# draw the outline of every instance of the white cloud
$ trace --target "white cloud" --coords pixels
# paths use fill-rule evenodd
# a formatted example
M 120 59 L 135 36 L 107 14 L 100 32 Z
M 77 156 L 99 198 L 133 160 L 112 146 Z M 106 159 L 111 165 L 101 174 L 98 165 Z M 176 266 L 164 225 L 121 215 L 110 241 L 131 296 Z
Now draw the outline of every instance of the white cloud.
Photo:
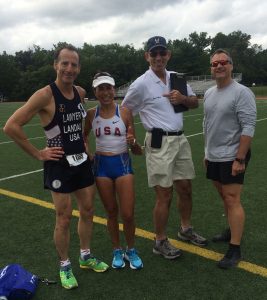
M 265 50 L 267 46 L 267 24 L 265 14 L 267 3 L 259 0 L 226 0 L 222 2 L 215 0 L 144 0 L 140 1 L 132 0 L 78 0 L 74 1 L 66 0 L 54 0 L 53 2 L 41 0 L 9 0 L 7 6 L 5 0 L 0 0 L 0 54 L 4 51 L 12 54 L 17 51 L 26 50 L 35 44 L 47 49 L 52 49 L 54 44 L 65 41 L 72 43 L 76 46 L 81 46 L 84 42 L 95 45 L 100 44 L 118 43 L 122 45 L 131 44 L 138 49 L 152 35 L 162 35 L 169 39 L 178 39 L 187 38 L 191 32 L 207 32 L 209 36 L 213 37 L 219 32 L 226 34 L 239 30 L 252 36 L 251 43 L 261 44 Z

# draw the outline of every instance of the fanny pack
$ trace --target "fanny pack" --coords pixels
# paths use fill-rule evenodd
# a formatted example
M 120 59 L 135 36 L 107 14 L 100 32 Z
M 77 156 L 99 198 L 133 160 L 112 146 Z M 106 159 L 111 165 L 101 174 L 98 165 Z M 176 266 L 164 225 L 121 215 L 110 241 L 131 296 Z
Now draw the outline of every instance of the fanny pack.
M 151 137 L 151 147 L 153 148 L 160 149 L 162 145 L 162 137 L 165 136 L 180 136 L 185 132 L 181 130 L 179 131 L 170 131 L 170 132 L 162 130 L 161 128 L 153 128 L 151 132 L 152 136 Z
M 162 145 L 162 141 L 163 131 L 161 128 L 153 128 L 151 132 L 152 136 L 151 137 L 151 147 L 153 148 L 160 149 Z

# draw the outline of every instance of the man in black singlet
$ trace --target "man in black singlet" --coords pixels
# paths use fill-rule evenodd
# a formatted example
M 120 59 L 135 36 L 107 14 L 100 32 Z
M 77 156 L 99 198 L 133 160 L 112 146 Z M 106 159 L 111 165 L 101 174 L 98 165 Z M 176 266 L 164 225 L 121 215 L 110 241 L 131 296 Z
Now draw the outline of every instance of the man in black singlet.
M 75 86 L 74 82 L 80 71 L 80 58 L 76 48 L 71 45 L 65 45 L 55 52 L 54 66 L 57 76 L 55 82 L 42 88 L 34 93 L 25 104 L 10 117 L 4 128 L 5 133 L 11 137 L 26 153 L 39 160 L 44 162 L 44 187 L 51 191 L 56 211 L 56 223 L 54 233 L 55 244 L 60 260 L 60 275 L 62 286 L 67 289 L 76 288 L 78 284 L 73 274 L 68 254 L 70 239 L 70 222 L 72 214 L 71 193 L 75 194 L 80 214 L 78 225 L 78 232 L 80 240 L 80 254 L 79 263 L 81 268 L 92 269 L 97 272 L 103 272 L 108 269 L 108 265 L 94 257 L 90 252 L 90 242 L 92 233 L 93 217 L 93 200 L 95 191 L 94 180 L 89 159 L 85 151 L 85 147 L 82 135 L 82 121 L 86 114 L 81 102 L 85 96 L 85 90 L 79 86 Z M 29 140 L 23 131 L 23 126 L 31 120 L 37 113 L 39 116 L 47 138 L 47 147 L 41 150 L 37 149 Z

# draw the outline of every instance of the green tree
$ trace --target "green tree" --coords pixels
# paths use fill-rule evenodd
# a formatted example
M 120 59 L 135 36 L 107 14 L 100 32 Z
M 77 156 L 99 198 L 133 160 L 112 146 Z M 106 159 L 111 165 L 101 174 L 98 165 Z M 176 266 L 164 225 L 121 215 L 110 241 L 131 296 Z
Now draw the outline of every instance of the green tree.
M 20 73 L 18 68 L 17 68 L 14 56 L 10 55 L 9 55 L 5 52 L 0 56 L 0 94 L 1 94 L 9 99 L 15 99 L 16 95 L 17 94 L 13 92 L 20 76 Z
M 229 51 L 233 57 L 234 65 L 234 72 L 243 73 L 243 83 L 249 85 L 254 82 L 257 84 L 267 84 L 267 50 L 263 50 L 259 44 L 251 45 L 251 36 L 238 30 L 227 35 L 221 32 L 217 33 L 212 39 L 206 32 L 194 32 L 190 34 L 188 38 L 169 40 L 168 44 L 172 52 L 172 56 L 168 65 L 168 69 L 183 73 L 190 75 L 205 75 L 210 73 L 209 62 L 210 55 L 216 48 L 223 48 Z M 55 73 L 53 69 L 53 59 L 54 53 L 57 48 L 67 44 L 66 42 L 60 42 L 52 46 L 54 48 L 50 50 L 46 50 L 37 45 L 24 51 L 19 51 L 12 55 L 8 55 L 5 51 L 0 57 L 0 92 L 10 99 L 19 100 L 26 100 L 33 92 L 51 82 L 55 79 Z M 84 87 L 88 92 L 89 97 L 93 97 L 93 92 L 91 86 L 94 74 L 99 71 L 105 71 L 110 72 L 115 79 L 117 87 L 135 79 L 147 70 L 148 64 L 144 58 L 144 48 L 136 49 L 131 45 L 126 45 L 122 46 L 116 43 L 110 44 L 93 45 L 84 43 L 82 47 L 77 49 L 81 57 L 81 72 L 77 79 L 76 83 Z
M 200 32 L 199 34 L 196 32 L 192 32 L 194 33 L 189 34 L 189 43 L 201 53 L 205 52 L 207 48 L 211 45 L 212 38 L 210 36 L 209 37 L 207 32 Z

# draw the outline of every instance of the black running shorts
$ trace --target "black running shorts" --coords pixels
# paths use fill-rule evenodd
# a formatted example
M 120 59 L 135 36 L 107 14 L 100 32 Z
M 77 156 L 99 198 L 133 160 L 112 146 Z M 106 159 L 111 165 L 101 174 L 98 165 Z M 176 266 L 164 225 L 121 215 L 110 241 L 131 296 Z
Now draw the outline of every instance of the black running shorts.
M 232 171 L 232 167 L 233 161 L 219 162 L 215 162 L 207 161 L 207 168 L 206 177 L 211 180 L 220 182 L 222 184 L 243 184 L 244 180 L 245 172 L 234 176 L 231 175 Z M 246 169 L 251 156 L 251 152 L 249 151 L 246 157 L 246 163 L 245 161 Z
M 94 177 L 92 172 L 92 168 L 90 160 L 88 159 L 80 165 L 70 167 L 66 159 L 62 159 L 59 161 L 44 161 L 44 188 L 55 192 L 64 193 L 70 193 L 83 188 L 90 186 L 94 184 Z

